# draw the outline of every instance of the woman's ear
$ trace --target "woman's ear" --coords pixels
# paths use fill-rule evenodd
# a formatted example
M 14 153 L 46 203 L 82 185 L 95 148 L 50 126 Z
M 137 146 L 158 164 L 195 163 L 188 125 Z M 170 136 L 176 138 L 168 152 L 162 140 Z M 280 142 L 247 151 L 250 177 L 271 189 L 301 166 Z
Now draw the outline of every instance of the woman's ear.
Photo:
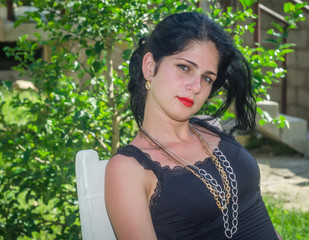
M 142 69 L 144 77 L 147 80 L 151 80 L 151 77 L 154 76 L 155 64 L 155 60 L 154 62 L 153 56 L 151 52 L 147 52 L 144 56 L 143 58 L 143 62 Z

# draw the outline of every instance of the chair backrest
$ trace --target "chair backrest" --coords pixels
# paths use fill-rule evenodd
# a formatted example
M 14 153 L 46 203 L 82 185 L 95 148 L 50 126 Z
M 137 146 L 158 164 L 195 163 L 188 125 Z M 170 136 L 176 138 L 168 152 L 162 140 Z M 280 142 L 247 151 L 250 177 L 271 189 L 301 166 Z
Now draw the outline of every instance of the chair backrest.
M 82 236 L 84 240 L 116 240 L 109 218 L 106 211 L 104 196 L 105 167 L 108 161 L 106 160 L 100 160 L 96 151 L 92 150 L 82 150 L 77 153 L 75 162 L 76 170 L 77 188 L 81 222 Z

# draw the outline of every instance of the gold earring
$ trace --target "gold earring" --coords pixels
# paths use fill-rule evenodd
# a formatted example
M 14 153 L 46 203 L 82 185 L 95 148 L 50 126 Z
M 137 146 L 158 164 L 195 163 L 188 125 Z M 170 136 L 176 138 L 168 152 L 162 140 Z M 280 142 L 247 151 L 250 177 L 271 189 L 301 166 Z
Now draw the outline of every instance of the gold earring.
M 146 90 L 150 90 L 151 84 L 149 80 L 146 80 L 145 86 Z

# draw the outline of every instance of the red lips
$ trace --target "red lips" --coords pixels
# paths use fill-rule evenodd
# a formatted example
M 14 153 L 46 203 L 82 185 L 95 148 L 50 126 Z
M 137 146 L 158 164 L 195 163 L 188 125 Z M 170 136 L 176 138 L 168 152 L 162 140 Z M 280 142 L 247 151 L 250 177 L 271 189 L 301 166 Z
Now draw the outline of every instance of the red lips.
M 184 97 L 177 97 L 179 101 L 180 100 L 181 103 L 188 107 L 191 107 L 194 103 L 195 102 L 191 99 Z

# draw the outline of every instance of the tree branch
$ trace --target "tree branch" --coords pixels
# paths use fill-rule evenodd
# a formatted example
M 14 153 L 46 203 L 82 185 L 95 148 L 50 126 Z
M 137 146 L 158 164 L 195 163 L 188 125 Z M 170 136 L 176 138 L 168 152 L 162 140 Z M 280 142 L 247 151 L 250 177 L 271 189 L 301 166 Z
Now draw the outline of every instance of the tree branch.
M 35 160 L 41 163 L 46 164 L 50 164 L 50 162 L 45 160 L 43 160 L 38 157 L 34 157 Z M 17 145 L 21 150 L 26 151 L 27 149 L 26 148 L 19 144 Z

